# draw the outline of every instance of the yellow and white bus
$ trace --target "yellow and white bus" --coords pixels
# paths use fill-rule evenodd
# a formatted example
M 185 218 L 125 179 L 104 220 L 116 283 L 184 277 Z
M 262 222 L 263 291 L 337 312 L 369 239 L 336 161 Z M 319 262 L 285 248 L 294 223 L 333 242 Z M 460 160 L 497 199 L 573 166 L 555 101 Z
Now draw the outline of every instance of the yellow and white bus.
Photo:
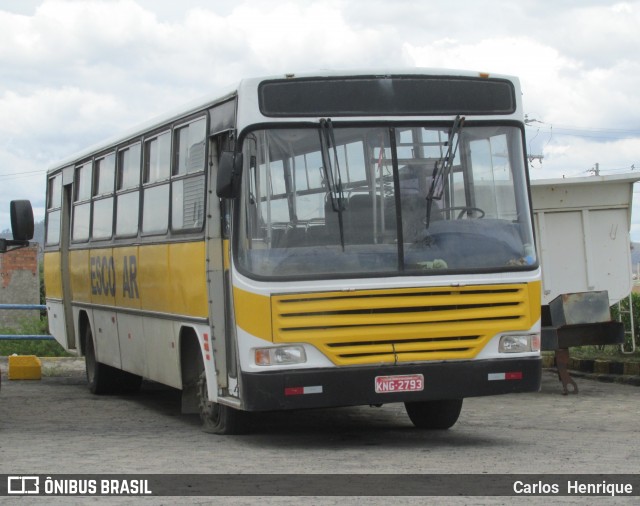
M 51 333 L 67 349 L 85 356 L 89 389 L 96 394 L 135 390 L 144 377 L 182 390 L 183 412 L 199 412 L 206 431 L 223 434 L 245 431 L 250 412 L 338 406 L 404 403 L 410 419 L 419 428 L 444 429 L 456 423 L 464 397 L 536 391 L 540 384 L 540 270 L 534 247 L 520 88 L 516 78 L 468 72 L 411 69 L 403 71 L 290 75 L 244 80 L 226 95 L 196 104 L 69 158 L 48 171 L 45 253 L 46 300 Z

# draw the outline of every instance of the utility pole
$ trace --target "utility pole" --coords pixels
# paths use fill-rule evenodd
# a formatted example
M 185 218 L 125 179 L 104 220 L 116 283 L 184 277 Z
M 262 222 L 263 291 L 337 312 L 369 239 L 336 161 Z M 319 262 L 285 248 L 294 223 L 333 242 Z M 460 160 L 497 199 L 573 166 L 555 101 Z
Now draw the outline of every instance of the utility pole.
M 531 163 L 535 160 L 536 160 L 541 163 L 542 163 L 543 158 L 544 158 L 542 154 L 530 154 L 529 153 L 528 158 L 529 163 Z M 524 121 L 525 125 L 529 125 L 533 123 L 542 123 L 541 121 L 534 119 L 530 119 L 526 113 Z

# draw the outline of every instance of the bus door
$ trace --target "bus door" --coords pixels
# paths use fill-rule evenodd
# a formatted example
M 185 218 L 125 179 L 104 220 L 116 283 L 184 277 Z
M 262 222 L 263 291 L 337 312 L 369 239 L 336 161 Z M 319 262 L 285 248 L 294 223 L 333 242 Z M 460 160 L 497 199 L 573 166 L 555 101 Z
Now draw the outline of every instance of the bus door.
M 69 167 L 63 171 L 62 205 L 61 210 L 60 253 L 60 268 L 62 291 L 62 300 L 63 304 L 65 333 L 67 340 L 67 347 L 70 349 L 76 349 L 76 344 L 75 331 L 73 322 L 71 281 L 69 259 L 69 251 L 71 232 L 71 212 L 73 193 L 74 167 Z
M 230 249 L 228 228 L 230 220 L 231 207 L 228 202 L 222 202 L 217 197 L 215 191 L 210 191 L 208 205 L 207 236 L 207 253 L 209 304 L 209 310 L 211 329 L 215 343 L 213 354 L 216 375 L 219 388 L 228 390 L 232 396 L 237 391 L 237 370 L 234 329 L 232 311 L 232 290 L 230 280 Z M 219 155 L 228 141 L 228 134 L 222 134 L 211 138 L 209 148 L 209 165 L 212 169 L 209 173 L 209 188 L 215 188 Z

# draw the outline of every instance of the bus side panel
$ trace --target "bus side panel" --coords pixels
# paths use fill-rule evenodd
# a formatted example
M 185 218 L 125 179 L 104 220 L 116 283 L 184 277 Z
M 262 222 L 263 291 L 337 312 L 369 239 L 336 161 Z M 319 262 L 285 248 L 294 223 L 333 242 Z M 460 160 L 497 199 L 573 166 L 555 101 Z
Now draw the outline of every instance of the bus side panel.
M 121 369 L 120 348 L 118 338 L 117 314 L 112 311 L 107 311 L 95 309 L 92 311 L 93 317 L 93 335 L 96 347 L 96 357 L 99 362 Z
M 72 298 L 73 302 L 91 303 L 91 281 L 89 265 L 89 250 L 75 250 L 69 252 L 69 273 L 71 281 Z
M 114 307 L 115 303 L 115 296 L 118 285 L 118 280 L 116 274 L 115 260 L 113 256 L 113 250 L 109 248 L 89 250 L 88 273 L 85 272 L 85 284 L 89 283 L 90 289 L 90 298 L 92 303 L 95 304 Z M 74 301 L 76 299 L 74 290 Z
M 149 377 L 147 355 L 147 349 L 145 339 L 144 328 L 142 318 L 138 315 L 132 315 L 119 313 L 117 318 L 118 332 L 120 347 L 122 369 L 135 374 L 145 377 Z
M 138 267 L 138 273 L 137 275 L 141 305 L 141 309 L 168 314 L 172 313 L 174 296 L 171 292 L 170 280 L 172 274 L 169 269 L 169 244 L 161 244 L 159 245 L 147 245 L 139 247 L 137 263 Z
M 176 329 L 177 325 L 172 320 L 149 317 L 143 317 L 143 322 L 145 341 L 145 354 L 147 365 L 147 377 L 152 380 L 177 388 L 181 388 L 182 384 L 181 379 L 178 334 Z
M 113 255 L 115 264 L 117 284 L 115 292 L 115 303 L 118 308 L 122 307 L 132 309 L 140 309 L 140 291 L 138 275 L 139 264 L 138 261 L 138 246 L 132 246 L 130 247 L 121 247 L 113 249 Z
M 49 298 L 61 300 L 63 298 L 61 272 L 61 260 L 60 251 L 54 252 L 46 252 L 44 255 L 44 279 L 46 296 Z
M 68 340 L 67 341 L 66 329 L 65 312 L 63 303 L 60 301 L 47 298 L 46 301 L 48 321 L 49 331 L 60 345 L 66 350 L 69 351 Z
M 65 350 L 69 350 L 66 328 L 65 313 L 63 302 L 63 295 L 61 273 L 61 260 L 60 251 L 54 252 L 46 252 L 43 259 L 44 265 L 44 278 L 48 319 L 49 330 L 56 340 Z
M 138 252 L 136 282 L 136 296 L 139 291 L 140 309 L 160 313 L 182 315 L 201 318 L 207 318 L 207 300 L 205 262 L 205 245 L 203 240 L 195 242 L 158 245 L 139 246 Z
M 171 309 L 173 313 L 196 317 L 206 318 L 208 313 L 206 277 L 205 245 L 204 241 L 172 244 L 169 247 L 170 297 L 174 304 Z

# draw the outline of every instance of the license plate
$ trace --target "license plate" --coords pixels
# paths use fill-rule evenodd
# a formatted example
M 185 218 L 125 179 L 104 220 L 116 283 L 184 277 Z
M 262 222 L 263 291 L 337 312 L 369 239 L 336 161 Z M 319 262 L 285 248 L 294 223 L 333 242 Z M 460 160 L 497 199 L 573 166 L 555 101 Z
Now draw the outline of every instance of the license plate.
M 379 376 L 375 378 L 375 393 L 392 393 L 403 392 L 422 391 L 424 388 L 424 378 L 422 374 L 416 374 L 412 375 Z

